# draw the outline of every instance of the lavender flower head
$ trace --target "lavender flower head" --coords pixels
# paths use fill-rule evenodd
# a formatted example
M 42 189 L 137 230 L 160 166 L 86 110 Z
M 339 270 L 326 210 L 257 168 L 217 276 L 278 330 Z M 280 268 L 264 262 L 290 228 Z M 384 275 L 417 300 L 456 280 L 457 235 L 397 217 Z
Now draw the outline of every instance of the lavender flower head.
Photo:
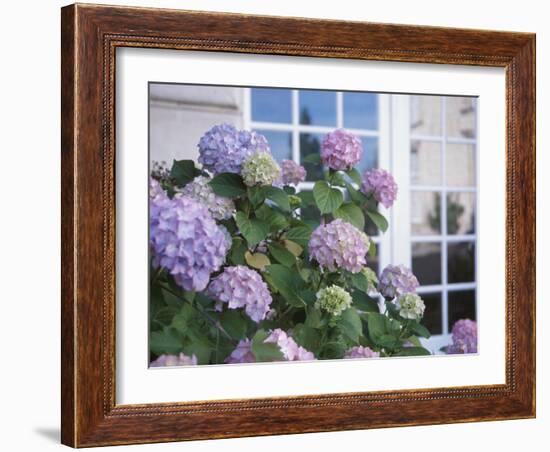
M 350 307 L 352 303 L 352 297 L 347 291 L 340 287 L 335 285 L 331 285 L 322 289 L 317 292 L 315 306 L 320 309 L 334 316 L 339 316 L 344 311 Z
M 398 187 L 392 175 L 388 172 L 382 169 L 372 169 L 364 172 L 362 179 L 361 190 L 364 194 L 368 195 L 372 194 L 377 201 L 381 203 L 384 207 L 388 208 L 392 206 L 397 197 Z
M 231 244 L 224 230 L 218 226 L 206 208 L 193 199 L 186 196 L 175 196 L 172 200 L 152 186 L 156 192 L 150 203 L 150 242 L 153 253 L 153 266 L 166 268 L 174 278 L 177 284 L 187 291 L 200 291 L 206 289 L 211 273 L 217 271 L 224 263 L 226 254 Z
M 225 123 L 213 127 L 202 136 L 198 144 L 199 152 L 198 162 L 202 164 L 204 168 L 211 172 L 215 175 L 223 172 L 240 173 L 242 164 L 247 157 L 256 152 L 265 152 L 270 153 L 270 149 L 266 138 L 262 135 L 255 132 L 244 131 L 239 131 L 232 125 Z
M 419 283 L 416 277 L 408 268 L 403 265 L 388 265 L 382 272 L 379 279 L 379 284 L 378 288 L 380 293 L 387 298 L 392 298 L 408 293 L 414 293 L 419 285 Z
M 223 361 L 227 364 L 248 363 L 252 363 L 256 362 L 255 356 L 252 351 L 252 342 L 248 339 L 243 339 L 245 340 L 240 340 L 237 346 L 228 357 Z
M 211 281 L 207 289 L 207 295 L 217 301 L 216 308 L 220 312 L 225 302 L 230 309 L 244 308 L 248 316 L 257 323 L 265 319 L 270 309 L 272 298 L 266 283 L 262 279 L 258 272 L 242 265 L 225 267 L 223 272 Z
M 182 194 L 191 197 L 199 202 L 209 210 L 213 218 L 217 220 L 222 220 L 230 218 L 235 211 L 235 206 L 232 199 L 225 197 L 216 195 L 209 184 L 210 178 L 203 176 L 198 176 L 191 182 L 186 185 L 181 191 Z
M 346 170 L 350 169 L 360 161 L 363 153 L 361 140 L 353 134 L 343 129 L 337 129 L 332 132 L 327 134 L 324 138 L 321 147 L 321 157 L 323 164 L 334 170 Z
M 255 152 L 246 158 L 243 163 L 241 173 L 243 180 L 246 185 L 251 187 L 256 186 L 266 186 L 271 185 L 281 178 L 281 169 L 270 153 L 264 152 Z
M 454 324 L 452 330 L 452 335 L 453 343 L 446 348 L 446 354 L 453 354 L 477 353 L 477 323 L 469 319 L 461 319 Z
M 399 307 L 399 312 L 400 316 L 406 319 L 418 319 L 422 318 L 424 314 L 425 306 L 424 301 L 417 294 L 413 293 L 405 293 L 407 294 L 400 295 L 397 299 L 397 304 Z
M 368 347 L 360 346 L 355 346 L 346 351 L 344 355 L 344 359 L 370 358 L 376 358 L 380 356 L 380 353 L 374 351 Z
M 367 235 L 350 224 L 340 219 L 337 219 L 327 224 L 321 225 L 314 230 L 310 238 L 308 246 L 309 248 L 310 259 L 315 259 L 322 268 L 326 268 L 330 271 L 334 271 L 338 268 L 343 268 L 353 273 L 359 272 L 366 264 L 366 255 L 369 249 L 370 241 Z
M 292 160 L 284 160 L 281 162 L 282 178 L 282 183 L 286 185 L 297 185 L 301 182 L 305 181 L 306 173 L 305 168 Z
M 192 355 L 191 357 L 187 356 L 183 353 L 178 354 L 180 355 L 170 355 L 164 354 L 159 356 L 157 359 L 150 363 L 150 367 L 158 367 L 175 366 L 196 365 L 198 364 L 196 356 Z

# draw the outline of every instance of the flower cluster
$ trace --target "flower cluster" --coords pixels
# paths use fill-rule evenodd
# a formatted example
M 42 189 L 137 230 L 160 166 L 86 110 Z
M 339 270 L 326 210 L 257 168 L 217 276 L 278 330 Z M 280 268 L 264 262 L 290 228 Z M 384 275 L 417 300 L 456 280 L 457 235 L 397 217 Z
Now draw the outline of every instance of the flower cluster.
M 155 360 L 150 363 L 150 367 L 180 366 L 197 365 L 198 363 L 195 354 L 190 357 L 182 353 L 178 355 L 171 355 L 165 354 L 161 355 Z
M 321 146 L 321 158 L 323 163 L 329 168 L 335 170 L 349 170 L 360 161 L 363 153 L 363 149 L 361 141 L 357 136 L 343 129 L 339 129 L 327 134 L 324 139 Z
M 338 316 L 352 305 L 352 300 L 351 296 L 347 291 L 340 287 L 335 285 L 331 285 L 318 291 L 316 295 L 317 300 L 315 304 L 320 310 L 325 311 L 334 316 Z
M 225 302 L 230 309 L 244 308 L 248 316 L 257 323 L 265 319 L 272 302 L 272 298 L 267 286 L 258 272 L 242 265 L 225 267 L 223 272 L 212 280 L 207 289 L 208 296 L 217 301 L 216 310 L 222 310 Z
M 230 218 L 235 211 L 235 205 L 232 199 L 216 195 L 209 184 L 210 178 L 203 176 L 198 176 L 191 182 L 186 185 L 181 191 L 182 194 L 191 197 L 199 202 L 209 210 L 213 218 L 217 220 L 222 220 Z
M 381 274 L 378 288 L 380 293 L 387 298 L 393 298 L 408 293 L 414 293 L 418 287 L 419 283 L 416 277 L 411 270 L 403 265 L 389 265 L 383 269 Z
M 380 353 L 372 350 L 371 348 L 363 346 L 355 346 L 345 352 L 344 359 L 370 358 L 376 358 L 380 356 Z
M 281 163 L 282 179 L 282 183 L 288 185 L 297 185 L 301 182 L 305 181 L 306 173 L 305 168 L 292 160 L 283 160 Z
M 372 169 L 364 172 L 362 178 L 361 191 L 367 195 L 371 195 L 386 208 L 391 207 L 396 199 L 398 190 L 397 184 L 396 184 L 392 175 L 383 169 Z
M 475 321 L 468 319 L 461 319 L 454 324 L 452 330 L 452 337 L 453 343 L 446 348 L 446 354 L 453 354 L 477 353 L 477 324 Z
M 256 186 L 262 186 L 271 185 L 281 178 L 281 169 L 270 153 L 264 152 L 256 152 L 247 157 L 243 163 L 241 173 L 243 180 L 246 185 L 251 187 Z
M 376 273 L 372 269 L 368 267 L 364 267 L 361 271 L 361 272 L 366 278 L 368 286 L 367 293 L 372 296 L 376 295 L 378 293 L 377 286 L 379 282 Z
M 408 319 L 414 319 L 414 320 L 422 318 L 425 310 L 425 305 L 422 299 L 417 294 L 413 293 L 405 293 L 407 294 L 400 295 L 397 299 L 397 303 L 396 303 L 399 307 L 399 313 L 403 318 Z
M 260 134 L 243 130 L 239 131 L 233 126 L 229 124 L 221 124 L 213 127 L 202 136 L 198 144 L 199 152 L 199 156 L 198 160 L 203 166 L 207 170 L 215 174 L 226 172 L 235 173 L 240 173 L 242 164 L 247 157 L 257 152 L 263 152 L 270 153 L 270 148 L 266 138 Z
M 310 258 L 316 260 L 322 268 L 326 268 L 330 271 L 334 271 L 338 268 L 342 268 L 353 273 L 361 271 L 366 265 L 366 255 L 369 249 L 370 241 L 367 235 L 350 224 L 340 219 L 337 219 L 327 224 L 321 225 L 314 230 L 309 241 L 309 248 Z
M 153 264 L 157 267 L 162 267 L 168 270 L 178 285 L 186 290 L 197 291 L 205 289 L 208 284 L 211 273 L 220 269 L 224 262 L 226 254 L 231 244 L 224 230 L 218 226 L 206 208 L 194 199 L 184 196 L 177 196 L 171 199 L 159 192 L 157 187 L 153 185 L 156 194 L 150 203 L 150 241 L 153 252 Z

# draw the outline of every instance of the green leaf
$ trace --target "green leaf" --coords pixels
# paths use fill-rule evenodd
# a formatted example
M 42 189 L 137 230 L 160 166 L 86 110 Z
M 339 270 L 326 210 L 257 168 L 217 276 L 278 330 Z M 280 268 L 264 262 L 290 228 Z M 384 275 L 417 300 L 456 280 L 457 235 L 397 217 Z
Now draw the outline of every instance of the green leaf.
M 289 268 L 293 266 L 296 262 L 296 257 L 288 250 L 283 246 L 277 243 L 271 243 L 268 247 L 269 251 L 274 258 L 279 262 Z
M 305 325 L 310 327 L 313 328 L 318 328 L 323 325 L 322 316 L 321 312 L 317 309 L 311 306 L 307 308 L 307 313 L 305 323 Z
M 235 219 L 240 232 L 245 238 L 249 246 L 249 247 L 253 247 L 266 238 L 269 232 L 269 225 L 257 219 L 250 219 L 246 217 L 246 215 L 241 212 L 237 212 Z
M 372 240 L 370 240 L 369 248 L 368 252 L 369 256 L 373 258 L 376 257 L 377 247 L 376 248 L 376 243 Z
M 313 194 L 316 204 L 319 209 L 321 213 L 325 214 L 334 212 L 343 202 L 343 196 L 341 191 L 335 188 L 331 188 L 327 182 L 323 181 L 317 181 L 314 186 L 313 190 Z
M 369 283 L 368 278 L 361 272 L 357 272 L 359 273 L 348 273 L 351 283 L 356 289 L 358 289 L 363 292 L 368 292 L 369 288 Z
M 415 346 L 418 347 L 422 347 L 422 345 L 418 337 L 413 335 L 408 338 L 407 341 L 411 343 Z
M 341 332 L 353 342 L 357 342 L 362 333 L 362 323 L 360 318 L 357 312 L 354 308 L 349 308 L 341 314 L 341 317 L 339 321 L 339 325 Z
M 431 355 L 430 351 L 422 347 L 405 347 L 398 352 L 393 356 L 426 356 Z
M 238 340 L 242 339 L 245 337 L 247 329 L 247 321 L 242 316 L 239 310 L 230 310 L 232 309 L 226 311 L 221 314 L 220 322 L 222 327 L 233 339 Z
M 431 335 L 429 331 L 426 327 L 421 324 L 417 322 L 411 322 L 410 325 L 412 331 L 418 335 L 427 339 L 430 338 Z
M 400 346 L 402 342 L 398 340 L 393 336 L 389 334 L 385 334 L 378 337 L 377 338 L 374 342 L 378 345 L 385 348 L 394 349 Z
M 308 243 L 313 230 L 307 226 L 299 226 L 290 229 L 285 235 L 285 238 L 297 243 L 303 247 L 307 246 Z
M 210 182 L 210 186 L 211 186 L 214 192 L 220 196 L 231 198 L 235 198 L 240 197 L 246 194 L 246 188 L 240 175 L 232 173 L 220 173 L 213 178 Z
M 295 307 L 303 307 L 306 305 L 306 301 L 301 298 L 298 294 L 299 290 L 302 288 L 304 283 L 299 274 L 280 264 L 274 264 L 266 267 L 266 272 L 269 277 L 268 280 L 286 301 L 291 305 Z
M 361 207 L 362 206 L 368 201 L 368 198 L 361 192 L 348 183 L 346 183 L 346 187 L 350 196 L 351 200 L 353 201 Z
M 213 348 L 212 346 L 206 338 L 202 337 L 193 340 L 186 343 L 183 349 L 184 353 L 189 356 L 195 355 L 199 364 L 209 364 L 210 360 L 210 356 L 212 352 Z
M 367 323 L 370 339 L 376 342 L 378 338 L 386 334 L 387 334 L 386 323 L 386 317 L 380 313 L 370 312 L 368 315 Z
M 383 232 L 385 232 L 388 228 L 388 223 L 385 217 L 378 212 L 374 210 L 367 210 L 366 212 L 369 217 L 376 226 L 377 228 Z
M 234 265 L 245 265 L 246 261 L 245 260 L 245 254 L 247 251 L 247 247 L 243 239 L 239 237 L 233 237 L 232 241 L 232 245 L 229 253 L 229 257 L 231 261 Z
M 180 160 L 178 161 L 174 160 L 170 173 L 170 177 L 176 181 L 176 185 L 180 187 L 184 187 L 188 183 L 192 181 L 196 176 L 201 174 L 200 170 L 196 169 L 193 160 Z
M 321 159 L 320 154 L 316 153 L 313 153 L 308 155 L 302 159 L 302 163 L 319 164 L 321 164 Z
M 274 232 L 284 229 L 289 225 L 288 221 L 283 214 L 282 214 L 273 207 L 263 204 L 256 212 L 257 218 L 261 220 L 265 223 L 269 225 L 269 229 Z
M 356 168 L 353 168 L 347 171 L 346 172 L 346 173 L 355 184 L 361 185 L 362 179 L 361 181 L 361 176 L 359 172 Z
M 247 190 L 248 198 L 254 207 L 258 206 L 265 200 L 265 196 L 263 192 L 263 187 L 256 186 L 254 187 L 249 187 Z
M 176 354 L 181 352 L 183 344 L 180 336 L 177 331 L 171 328 L 166 328 L 162 331 L 152 332 L 150 336 L 149 347 L 152 352 L 157 355 L 166 354 Z
M 264 343 L 265 339 L 269 336 L 269 333 L 263 330 L 258 330 L 252 339 L 251 349 L 254 356 L 257 362 L 263 362 L 280 361 L 284 359 L 284 356 L 279 347 L 276 343 Z
M 172 320 L 178 311 L 177 307 L 172 306 L 168 306 L 158 310 L 151 319 L 152 321 L 157 322 L 164 326 L 169 326 L 172 322 Z
M 295 341 L 301 346 L 312 352 L 316 352 L 319 348 L 320 342 L 320 335 L 319 331 L 313 328 L 303 324 L 297 324 L 293 329 L 292 336 Z
M 282 189 L 277 187 L 270 186 L 264 187 L 262 191 L 265 198 L 270 200 L 274 202 L 284 211 L 290 211 L 290 205 L 287 193 Z
M 333 212 L 334 217 L 339 218 L 346 222 L 351 224 L 361 231 L 365 228 L 365 220 L 364 215 L 362 210 L 354 204 L 349 202 L 343 204 Z
M 313 192 L 309 190 L 303 190 L 305 191 L 300 191 L 297 195 L 301 200 L 303 206 L 310 206 L 315 204 L 315 201 L 313 196 Z
M 256 268 L 254 269 L 264 270 L 265 267 L 271 264 L 270 258 L 264 254 L 258 252 L 253 254 L 248 251 L 246 251 L 244 256 L 247 264 L 251 267 Z
M 355 291 L 352 294 L 353 303 L 355 307 L 362 311 L 366 312 L 370 312 L 379 313 L 379 308 L 376 300 L 368 296 L 365 292 Z
M 303 250 L 303 249 L 300 245 L 293 241 L 284 238 L 283 243 L 285 248 L 292 254 L 297 257 L 298 257 L 302 254 Z

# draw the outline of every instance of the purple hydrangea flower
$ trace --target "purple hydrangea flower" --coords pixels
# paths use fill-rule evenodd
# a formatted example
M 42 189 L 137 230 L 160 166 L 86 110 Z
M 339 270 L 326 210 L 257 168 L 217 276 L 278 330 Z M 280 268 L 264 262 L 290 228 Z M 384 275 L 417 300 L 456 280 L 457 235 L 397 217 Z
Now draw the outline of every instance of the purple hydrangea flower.
M 372 194 L 377 201 L 381 203 L 384 207 L 388 208 L 392 206 L 397 197 L 398 187 L 392 175 L 388 172 L 382 169 L 372 169 L 364 172 L 362 179 L 361 190 L 364 194 L 368 195 Z
M 310 259 L 315 259 L 321 267 L 334 271 L 338 268 L 343 268 L 353 273 L 359 272 L 366 264 L 366 255 L 369 249 L 370 242 L 367 235 L 350 224 L 340 219 L 337 219 L 327 224 L 321 225 L 314 230 L 310 238 L 308 246 L 309 248 Z
M 164 354 L 158 357 L 157 359 L 150 363 L 150 367 L 158 367 L 175 366 L 194 365 L 198 364 L 196 356 L 192 355 L 191 357 L 187 356 L 183 353 L 178 354 L 180 355 L 170 355 Z
M 379 279 L 379 284 L 378 288 L 380 293 L 385 297 L 392 298 L 408 293 L 414 293 L 419 285 L 419 283 L 416 277 L 411 271 L 411 270 L 403 265 L 388 265 L 382 272 Z
M 345 352 L 344 359 L 370 358 L 376 358 L 380 356 L 380 353 L 372 350 L 371 348 L 362 346 L 354 346 Z
M 363 152 L 361 140 L 353 134 L 343 129 L 337 129 L 332 132 L 327 134 L 324 138 L 321 147 L 321 159 L 325 165 L 334 170 L 348 170 L 358 163 L 361 159 Z
M 258 272 L 245 266 L 240 265 L 236 266 L 226 267 L 223 272 L 211 281 L 207 289 L 207 294 L 218 302 L 215 308 L 221 312 L 223 303 L 227 303 L 229 309 L 244 308 L 248 316 L 257 323 L 264 320 L 270 309 L 272 298 L 266 283 L 262 279 Z
M 214 219 L 219 220 L 229 219 L 235 211 L 235 205 L 232 199 L 225 197 L 216 195 L 209 183 L 211 179 L 208 177 L 202 176 L 198 176 L 191 182 L 186 185 L 181 191 L 182 194 L 190 197 L 198 201 L 203 205 L 207 207 Z
M 255 132 L 244 131 L 238 131 L 234 126 L 225 123 L 213 127 L 202 136 L 198 144 L 199 150 L 199 156 L 198 161 L 202 164 L 204 168 L 210 171 L 214 174 L 218 174 L 223 172 L 240 173 L 242 164 L 245 159 L 252 154 L 258 152 L 271 152 L 266 138 L 262 135 Z
M 187 291 L 200 291 L 206 289 L 211 273 L 217 271 L 224 263 L 226 254 L 230 247 L 231 241 L 227 239 L 226 233 L 214 220 L 207 209 L 194 199 L 184 196 L 178 195 L 171 199 L 153 185 L 153 197 L 150 202 L 150 241 L 153 253 L 153 266 L 166 268 L 174 278 L 177 284 Z
M 264 341 L 266 343 L 273 343 L 277 344 L 283 356 L 283 360 L 288 361 L 303 361 L 314 360 L 316 359 L 313 353 L 298 345 L 287 333 L 280 329 L 274 329 Z M 225 363 L 231 364 L 238 363 L 250 363 L 257 362 L 252 351 L 252 342 L 248 339 L 240 340 L 237 346 L 225 361 Z
M 297 185 L 301 182 L 305 181 L 306 172 L 304 167 L 291 160 L 284 160 L 281 162 L 282 178 L 282 183 L 286 185 L 292 184 Z
M 461 319 L 454 324 L 452 330 L 452 335 L 453 343 L 446 348 L 446 354 L 454 354 L 477 353 L 477 324 L 475 321 L 468 319 Z

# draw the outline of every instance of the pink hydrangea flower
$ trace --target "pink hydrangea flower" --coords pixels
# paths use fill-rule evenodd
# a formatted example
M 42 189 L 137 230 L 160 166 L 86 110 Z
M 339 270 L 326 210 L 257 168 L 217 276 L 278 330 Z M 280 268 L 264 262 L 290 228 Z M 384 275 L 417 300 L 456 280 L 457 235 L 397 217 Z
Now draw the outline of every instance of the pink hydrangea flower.
M 251 348 L 252 344 L 249 339 L 243 339 L 245 340 L 240 340 L 236 348 L 232 352 L 225 360 L 224 362 L 228 364 L 247 363 L 252 363 L 256 362 L 255 357 L 253 353 Z
M 380 356 L 380 353 L 372 350 L 371 348 L 362 346 L 355 346 L 346 351 L 344 358 L 345 359 L 370 358 L 376 358 Z
M 403 265 L 388 265 L 382 272 L 380 276 L 378 290 L 385 298 L 394 298 L 409 293 L 414 293 L 418 287 L 419 283 L 416 277 L 409 268 Z
M 372 194 L 377 201 L 381 203 L 384 207 L 388 208 L 392 206 L 397 197 L 398 187 L 392 175 L 388 172 L 382 169 L 372 169 L 364 172 L 362 179 L 361 190 L 364 194 L 368 195 Z
M 184 354 L 183 352 L 178 355 L 172 355 L 164 354 L 158 357 L 157 359 L 150 363 L 150 367 L 160 367 L 175 366 L 194 365 L 198 364 L 195 354 L 190 357 Z
M 284 160 L 281 162 L 282 178 L 282 183 L 288 185 L 290 184 L 297 185 L 301 182 L 305 181 L 306 172 L 304 167 L 291 160 Z
M 363 153 L 363 149 L 361 141 L 357 136 L 343 129 L 337 129 L 332 132 L 327 134 L 324 138 L 321 147 L 321 157 L 323 164 L 334 170 L 349 170 L 360 161 Z
M 446 354 L 454 354 L 477 353 L 477 324 L 475 321 L 468 319 L 461 319 L 454 324 L 452 330 L 452 335 L 453 343 L 446 348 Z

